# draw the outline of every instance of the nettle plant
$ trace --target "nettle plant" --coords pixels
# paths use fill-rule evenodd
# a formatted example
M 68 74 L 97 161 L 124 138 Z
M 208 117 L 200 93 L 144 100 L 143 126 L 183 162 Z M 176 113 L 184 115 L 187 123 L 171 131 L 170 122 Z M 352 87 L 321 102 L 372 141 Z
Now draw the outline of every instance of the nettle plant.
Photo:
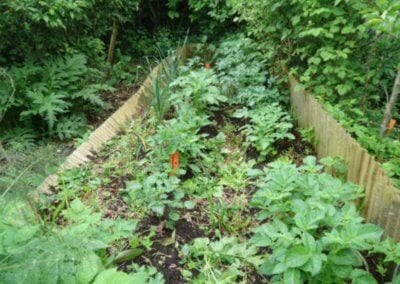
M 258 219 L 267 222 L 255 229 L 252 239 L 252 243 L 261 248 L 265 247 L 273 251 L 260 267 L 260 271 L 264 274 L 272 276 L 272 280 L 277 282 L 282 281 L 286 283 L 303 283 L 308 280 L 317 283 L 344 283 L 351 280 L 355 283 L 376 283 L 373 277 L 369 272 L 368 264 L 365 259 L 365 252 L 371 251 L 380 241 L 383 230 L 376 225 L 364 223 L 354 203 L 362 195 L 362 189 L 352 183 L 345 183 L 323 172 L 323 166 L 316 164 L 316 157 L 306 157 L 303 166 L 299 167 L 284 161 L 276 161 L 263 170 L 253 170 L 252 174 L 258 177 L 257 184 L 258 190 L 254 195 L 250 205 L 259 209 Z
M 244 108 L 240 109 L 233 114 L 234 117 L 247 119 L 251 122 L 240 128 L 246 135 L 246 147 L 253 146 L 260 152 L 260 159 L 264 159 L 269 156 L 274 155 L 277 153 L 274 146 L 276 142 L 286 139 L 294 139 L 294 136 L 290 132 L 293 127 L 290 115 L 285 111 L 276 103 L 268 105 L 260 105 L 253 109 Z

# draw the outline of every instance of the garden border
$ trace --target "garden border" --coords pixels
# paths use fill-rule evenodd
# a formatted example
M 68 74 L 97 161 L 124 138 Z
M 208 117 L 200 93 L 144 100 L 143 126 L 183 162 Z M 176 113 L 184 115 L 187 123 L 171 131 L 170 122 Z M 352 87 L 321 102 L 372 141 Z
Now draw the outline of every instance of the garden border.
M 101 150 L 105 143 L 119 134 L 128 122 L 144 114 L 149 103 L 151 82 L 150 76 L 148 76 L 137 92 L 134 92 L 127 101 L 96 129 L 91 133 L 87 141 L 83 143 L 74 150 L 59 167 L 58 172 L 68 169 L 74 168 L 87 163 L 90 161 L 94 154 Z M 53 174 L 48 176 L 37 189 L 39 193 L 51 193 L 50 189 L 58 183 L 58 174 Z M 157 74 L 159 70 L 159 66 L 156 66 L 152 71 L 153 76 Z
M 374 223 L 384 228 L 386 235 L 390 236 L 396 240 L 400 240 L 400 191 L 394 185 L 380 163 L 375 160 L 328 112 L 324 110 L 322 105 L 299 84 L 293 76 L 289 74 L 290 101 L 299 125 L 303 127 L 310 127 L 314 129 L 316 151 L 319 158 L 327 156 L 339 156 L 345 159 L 348 166 L 347 179 L 352 182 L 361 185 L 365 190 L 365 197 L 362 203 L 364 216 L 368 222 Z M 119 134 L 128 122 L 145 114 L 151 101 L 152 86 L 152 77 L 157 75 L 164 61 L 153 69 L 141 86 L 129 99 L 90 135 L 89 139 L 72 152 L 60 167 L 58 172 L 80 166 L 89 162 L 95 153 L 101 150 L 105 143 Z M 51 193 L 51 188 L 58 183 L 58 174 L 54 174 L 47 177 L 35 193 Z M 179 50 L 182 59 L 186 59 L 190 53 L 190 47 L 184 47 Z
M 388 175 L 380 163 L 363 148 L 323 107 L 312 95 L 299 84 L 293 76 L 289 74 L 290 99 L 292 108 L 295 114 L 300 127 L 308 128 L 310 127 L 314 129 L 314 145 L 319 158 L 330 156 L 338 156 L 343 158 L 348 166 L 347 179 L 352 182 L 361 186 L 365 189 L 365 197 L 362 202 L 364 216 L 367 221 L 381 226 L 385 231 L 385 235 L 390 236 L 398 242 L 400 239 L 400 189 L 396 188 Z
M 171 57 L 167 57 L 160 62 L 149 74 L 141 85 L 138 91 L 132 94 L 129 99 L 106 120 L 97 128 L 92 132 L 87 141 L 82 144 L 72 152 L 60 166 L 57 173 L 48 176 L 36 189 L 35 194 L 38 195 L 42 193 L 47 194 L 51 194 L 51 188 L 57 185 L 60 171 L 71 169 L 90 162 L 91 158 L 102 149 L 105 143 L 119 134 L 129 122 L 141 116 L 144 116 L 151 102 L 152 86 L 152 78 L 158 74 L 160 70 Z M 177 50 L 181 60 L 188 58 L 191 51 L 192 46 L 185 46 Z

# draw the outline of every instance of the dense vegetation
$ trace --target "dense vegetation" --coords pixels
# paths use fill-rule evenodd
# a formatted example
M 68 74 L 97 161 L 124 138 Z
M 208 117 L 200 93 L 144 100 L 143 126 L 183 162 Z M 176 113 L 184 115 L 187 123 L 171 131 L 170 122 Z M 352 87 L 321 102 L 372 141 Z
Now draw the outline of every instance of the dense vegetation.
M 359 202 L 364 189 L 345 181 L 346 167 L 338 156 L 317 160 L 312 147 L 314 129 L 298 129 L 290 111 L 286 85 L 287 72 L 294 74 L 361 143 L 382 162 L 390 175 L 400 186 L 400 131 L 392 122 L 399 119 L 399 104 L 389 102 L 396 75 L 400 73 L 400 3 L 395 0 L 328 1 L 304 0 L 170 0 L 166 1 L 106 0 L 5 0 L 0 3 L 0 202 L 0 283 L 266 283 L 399 283 L 400 247 L 377 226 L 365 222 L 360 213 Z M 45 196 L 28 195 L 47 175 L 56 171 L 58 165 L 71 149 L 86 139 L 92 130 L 136 90 L 151 68 L 168 54 L 171 59 L 158 75 L 151 78 L 153 100 L 148 113 L 130 125 L 86 166 L 61 172 L 58 185 Z M 197 42 L 190 58 L 182 63 L 177 46 Z
M 0 167 L 0 191 L 9 188 L 8 180 L 19 179 L 13 186 L 23 192 L 38 185 L 43 178 L 53 171 L 71 147 L 84 141 L 94 126 L 98 125 L 121 101 L 131 94 L 157 58 L 165 56 L 169 50 L 182 43 L 189 27 L 189 14 L 181 14 L 177 11 L 191 10 L 199 19 L 193 22 L 207 21 L 208 4 L 194 2 L 190 3 L 150 1 L 115 0 L 111 1 L 95 0 L 35 1 L 12 0 L 0 2 L 0 11 L 2 15 L 0 21 L 0 113 L 0 159 L 7 162 Z M 37 152 L 47 153 L 44 164 L 38 160 Z M 113 53 L 111 36 L 116 30 L 117 34 Z M 19 173 L 29 167 L 28 173 L 20 177 Z M 196 24 L 190 31 L 191 37 L 196 31 Z M 30 179 L 28 175 L 34 175 L 35 179 Z M 47 152 L 47 146 L 54 150 Z M 214 23 L 214 32 L 218 29 Z
M 247 24 L 249 34 L 257 38 L 265 55 L 276 62 L 276 69 L 280 69 L 283 63 L 295 73 L 303 84 L 325 103 L 328 110 L 373 154 L 383 161 L 390 175 L 395 178 L 400 178 L 400 155 L 399 133 L 396 128 L 389 137 L 380 137 L 380 128 L 384 115 L 384 111 L 397 73 L 400 67 L 400 50 L 397 43 L 400 38 L 399 2 L 387 0 L 379 1 L 308 1 L 304 0 L 282 1 L 278 0 L 258 1 L 231 0 L 231 7 L 239 14 L 238 18 Z M 392 112 L 393 118 L 399 119 L 398 104 Z
M 95 118 L 109 106 L 111 93 L 118 90 L 118 86 L 134 84 L 141 80 L 139 75 L 148 69 L 143 56 L 159 56 L 158 45 L 165 51 L 180 43 L 188 29 L 191 36 L 199 35 L 196 40 L 211 40 L 216 34 L 244 27 L 249 35 L 256 38 L 264 58 L 272 61 L 271 72 L 286 77 L 284 65 L 297 75 L 301 82 L 325 103 L 327 109 L 373 154 L 382 162 L 394 179 L 400 178 L 398 127 L 388 130 L 383 122 L 385 108 L 399 65 L 400 50 L 397 43 L 400 37 L 399 2 L 393 0 L 371 1 L 282 1 L 278 0 L 258 1 L 227 0 L 223 1 L 196 0 L 142 1 L 138 0 L 90 1 L 19 1 L 3 1 L 0 5 L 3 16 L 0 20 L 0 62 L 2 66 L 0 70 L 0 135 L 2 144 L 32 146 L 32 142 L 45 139 L 67 140 L 84 135 Z M 111 56 L 107 49 L 112 46 L 109 39 L 114 29 L 118 31 L 115 55 Z M 396 104 L 389 117 L 398 120 L 398 108 Z M 379 132 L 384 132 L 386 136 L 380 137 Z M 105 92 L 110 96 L 99 95 Z
M 281 95 L 277 89 L 252 41 L 240 35 L 225 39 L 215 50 L 202 46 L 186 65 L 176 70 L 157 75 L 166 85 L 161 89 L 154 89 L 154 105 L 140 123 L 132 124 L 123 135 L 112 141 L 88 166 L 64 172 L 52 195 L 42 198 L 40 204 L 29 207 L 21 201 L 16 207 L 2 206 L 0 280 L 6 283 L 63 283 L 177 283 L 183 281 L 198 283 L 259 282 L 300 283 L 308 281 L 319 283 L 375 283 L 386 278 L 387 262 L 398 261 L 398 247 L 389 239 L 381 243 L 382 228 L 363 222 L 354 202 L 363 195 L 361 187 L 339 180 L 345 169 L 338 159 L 328 158 L 318 163 L 307 143 L 302 141 L 290 115 L 278 102 Z M 200 56 L 214 52 L 213 68 L 204 68 L 205 58 Z M 170 156 L 178 151 L 180 156 L 180 167 L 171 167 Z M 337 178 L 325 172 L 330 168 L 335 169 Z M 254 97 L 257 90 L 266 95 Z

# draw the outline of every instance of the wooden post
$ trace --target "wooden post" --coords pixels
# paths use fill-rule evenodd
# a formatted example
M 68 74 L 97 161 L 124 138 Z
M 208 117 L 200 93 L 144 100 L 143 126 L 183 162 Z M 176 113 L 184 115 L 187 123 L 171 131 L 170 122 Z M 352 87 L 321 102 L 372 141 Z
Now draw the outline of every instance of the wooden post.
M 389 122 L 391 121 L 392 117 L 392 111 L 398 99 L 400 92 L 400 71 L 398 71 L 393 87 L 391 95 L 389 100 L 386 106 L 386 110 L 384 116 L 381 126 L 380 133 L 381 137 L 382 137 L 387 133 Z
M 113 26 L 112 35 L 111 35 L 109 47 L 107 60 L 112 66 L 114 63 L 114 59 L 116 42 L 118 34 L 119 28 L 119 21 L 117 17 L 115 17 L 113 22 Z
M 0 152 L 2 153 L 3 157 L 0 157 L 0 160 L 5 159 L 8 163 L 9 161 L 9 159 L 7 154 L 4 148 L 3 147 L 1 141 L 0 143 Z

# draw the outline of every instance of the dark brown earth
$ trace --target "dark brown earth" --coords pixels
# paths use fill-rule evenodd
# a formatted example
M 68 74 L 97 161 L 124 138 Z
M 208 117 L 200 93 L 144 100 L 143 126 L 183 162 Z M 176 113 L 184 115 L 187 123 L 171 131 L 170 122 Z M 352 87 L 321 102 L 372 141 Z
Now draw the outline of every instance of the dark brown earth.
M 191 242 L 194 239 L 203 236 L 204 234 L 198 227 L 197 225 L 185 219 L 178 220 L 175 225 L 175 232 L 165 227 L 165 221 L 153 215 L 142 222 L 142 224 L 139 230 L 144 233 L 150 231 L 152 227 L 156 227 L 157 234 L 154 238 L 151 250 L 145 251 L 136 261 L 140 264 L 153 266 L 163 273 L 166 283 L 185 283 L 184 279 L 181 272 L 183 268 L 181 262 L 181 258 L 175 246 L 176 242 L 180 245 Z
M 157 233 L 153 240 L 153 244 L 150 250 L 146 251 L 134 261 L 143 265 L 152 265 L 162 272 L 167 283 L 186 283 L 181 272 L 184 268 L 178 251 L 175 247 L 176 244 L 182 245 L 190 242 L 196 238 L 206 235 L 200 228 L 205 226 L 210 220 L 204 220 L 202 212 L 204 209 L 201 203 L 186 214 L 190 214 L 189 218 L 183 218 L 177 221 L 175 225 L 175 232 L 165 227 L 166 220 L 153 215 L 142 221 L 138 232 L 145 235 L 149 233 L 152 228 L 156 228 Z M 304 156 L 314 153 L 310 145 L 302 141 L 300 133 L 296 130 L 292 131 L 297 140 L 291 140 L 287 139 L 276 144 L 278 155 L 286 152 L 291 149 L 290 153 L 292 158 L 297 163 L 301 163 Z M 226 120 L 232 123 L 238 128 L 244 125 L 246 121 L 242 119 L 230 118 L 226 111 L 214 112 L 212 116 L 214 123 L 202 128 L 200 133 L 208 133 L 210 138 L 215 137 L 218 133 L 218 128 L 224 125 Z M 253 271 L 248 271 L 247 276 L 250 283 L 264 283 L 268 280 Z M 246 154 L 246 159 L 255 159 L 259 156 L 259 152 L 253 147 L 249 147 Z M 121 205 L 122 209 L 126 206 L 118 203 L 123 201 L 118 195 L 111 200 L 115 203 L 108 208 L 112 211 L 114 206 Z M 123 180 L 114 181 L 114 186 L 109 186 L 112 188 L 118 188 L 123 186 Z M 193 177 L 193 173 L 188 171 L 186 175 L 182 177 L 185 180 Z M 121 270 L 126 270 L 129 265 L 132 261 L 120 265 Z M 249 200 L 256 189 L 252 186 L 249 190 Z M 249 209 L 247 214 L 257 214 L 256 211 Z M 260 167 L 265 166 L 268 161 L 260 163 Z M 212 233 L 208 233 L 207 237 L 212 238 Z M 165 245 L 165 240 L 172 240 Z M 117 194 L 116 189 L 110 191 Z M 170 238 L 174 235 L 174 240 Z M 271 160 L 276 159 L 273 156 Z
M 147 236 L 151 230 L 156 230 L 156 235 L 152 238 L 153 244 L 149 250 L 141 247 L 144 252 L 134 260 L 127 261 L 119 264 L 119 269 L 129 272 L 130 266 L 133 262 L 143 265 L 150 265 L 156 267 L 164 276 L 166 283 L 185 283 L 182 273 L 184 267 L 181 256 L 175 246 L 189 243 L 196 238 L 204 236 L 211 238 L 213 237 L 213 232 L 205 233 L 201 228 L 206 229 L 210 220 L 204 216 L 205 208 L 206 204 L 199 203 L 192 211 L 186 212 L 181 219 L 176 222 L 173 231 L 166 226 L 166 217 L 161 218 L 152 215 L 142 221 L 137 231 L 137 233 L 143 237 Z M 122 177 L 114 177 L 109 184 L 103 185 L 99 190 L 101 205 L 104 211 L 103 218 L 133 218 L 131 210 L 124 201 L 120 193 L 120 189 L 126 187 L 126 182 L 132 179 L 132 175 Z M 224 123 L 230 123 L 236 126 L 235 135 L 239 137 L 240 131 L 237 129 L 246 124 L 247 120 L 230 117 L 228 109 L 220 111 L 216 111 L 212 113 L 210 118 L 214 123 L 202 128 L 200 133 L 208 133 L 210 138 L 214 137 L 218 134 L 218 130 L 226 124 Z M 313 154 L 312 147 L 302 141 L 300 133 L 294 129 L 293 134 L 297 140 L 287 140 L 280 142 L 276 145 L 279 154 L 285 153 L 290 149 L 292 149 L 290 153 L 296 163 L 300 163 L 305 154 Z M 92 121 L 93 125 L 99 124 L 115 110 L 125 102 L 138 88 L 138 85 L 133 87 L 120 90 L 116 93 L 107 95 L 108 101 L 114 106 L 109 110 L 101 114 Z M 250 283 L 266 283 L 267 279 L 253 271 L 247 271 L 247 278 Z M 253 147 L 249 147 L 246 154 L 246 159 L 255 159 L 259 156 L 259 152 Z M 92 158 L 95 164 L 102 164 L 108 157 L 100 155 L 96 155 Z M 189 169 L 187 173 L 183 178 L 184 180 L 193 177 L 193 173 Z M 249 187 L 249 200 L 256 189 L 254 187 Z M 255 210 L 249 209 L 246 214 L 256 214 Z M 123 249 L 130 249 L 128 241 Z M 261 163 L 260 167 L 266 164 L 269 161 Z

